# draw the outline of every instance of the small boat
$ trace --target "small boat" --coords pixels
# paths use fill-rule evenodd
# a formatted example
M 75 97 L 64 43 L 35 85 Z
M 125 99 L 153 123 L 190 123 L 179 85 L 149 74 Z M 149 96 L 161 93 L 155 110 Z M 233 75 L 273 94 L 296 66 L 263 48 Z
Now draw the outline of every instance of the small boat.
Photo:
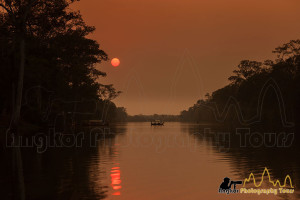
M 109 125 L 108 122 L 104 122 L 103 120 L 87 120 L 83 122 L 83 125 L 88 126 L 108 126 Z
M 163 126 L 164 124 L 165 123 L 159 120 L 154 120 L 156 121 L 151 121 L 151 126 Z

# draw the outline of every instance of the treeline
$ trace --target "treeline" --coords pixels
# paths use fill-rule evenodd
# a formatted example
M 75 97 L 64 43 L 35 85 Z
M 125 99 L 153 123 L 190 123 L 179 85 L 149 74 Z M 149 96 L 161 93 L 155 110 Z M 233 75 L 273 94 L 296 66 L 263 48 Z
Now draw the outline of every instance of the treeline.
M 187 110 L 181 112 L 180 117 L 182 121 L 206 122 L 232 124 L 246 125 L 244 126 L 259 124 L 277 126 L 293 126 L 293 122 L 299 122 L 300 94 L 300 40 L 291 40 L 291 41 L 278 47 L 272 52 L 276 54 L 276 60 L 267 60 L 263 62 L 244 60 L 239 63 L 236 70 L 233 71 L 233 75 L 229 77 L 230 84 L 222 88 L 215 91 L 211 94 L 206 94 L 204 99 L 199 100 Z
M 161 114 L 163 115 L 155 114 L 153 115 L 137 115 L 129 116 L 127 117 L 127 121 L 132 122 L 148 122 L 156 120 L 160 120 L 166 122 L 173 122 L 180 121 L 179 115 L 167 115 Z
M 91 118 L 112 121 L 126 116 L 126 109 L 118 108 L 111 100 L 117 97 L 120 93 L 111 85 L 101 84 L 101 78 L 107 75 L 100 70 L 97 64 L 108 60 L 108 55 L 102 50 L 97 42 L 86 37 L 96 29 L 86 24 L 78 11 L 71 10 L 70 6 L 75 0 L 46 0 L 11 1 L 1 0 L 0 5 L 0 91 L 0 117 L 2 126 L 10 124 L 11 128 L 18 128 L 19 122 L 40 125 L 54 123 L 60 118 L 66 118 L 70 121 L 74 121 Z

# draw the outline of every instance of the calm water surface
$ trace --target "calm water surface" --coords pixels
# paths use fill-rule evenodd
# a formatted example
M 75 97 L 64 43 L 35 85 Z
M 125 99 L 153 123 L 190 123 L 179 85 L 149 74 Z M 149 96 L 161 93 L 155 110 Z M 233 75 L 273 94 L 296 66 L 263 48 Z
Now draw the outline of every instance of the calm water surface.
M 228 136 L 216 137 L 216 133 L 222 132 L 222 130 L 210 125 L 200 125 L 184 123 L 170 122 L 161 127 L 151 127 L 149 123 L 130 123 L 118 124 L 109 129 L 103 130 L 97 128 L 82 130 L 84 134 L 81 147 L 63 147 L 49 148 L 43 153 L 37 153 L 36 148 L 22 148 L 23 164 L 27 199 L 103 199 L 138 200 L 156 199 L 160 200 L 173 199 L 264 199 L 295 199 L 300 198 L 298 186 L 300 185 L 300 165 L 296 155 L 299 155 L 299 149 L 293 147 L 276 149 L 266 148 L 240 147 L 238 139 Z M 269 169 L 271 180 L 279 179 L 282 184 L 286 175 L 290 175 L 296 190 L 293 195 L 267 195 L 233 194 L 227 195 L 218 193 L 218 189 L 224 177 L 229 177 L 233 180 L 244 180 L 253 172 L 258 182 L 265 167 Z M 10 151 L 4 149 L 1 154 L 2 161 L 1 170 L 1 187 L 3 199 L 11 199 L 13 191 L 13 177 Z M 269 188 L 268 184 L 264 182 L 261 188 Z

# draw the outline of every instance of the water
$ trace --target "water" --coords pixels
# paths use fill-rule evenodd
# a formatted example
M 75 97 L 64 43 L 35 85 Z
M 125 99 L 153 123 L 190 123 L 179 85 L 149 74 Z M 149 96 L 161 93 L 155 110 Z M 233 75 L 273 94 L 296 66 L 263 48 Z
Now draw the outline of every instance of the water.
M 169 122 L 163 126 L 151 127 L 149 123 L 131 123 L 117 124 L 109 129 L 93 128 L 88 128 L 78 133 L 82 138 L 81 143 L 77 143 L 78 147 L 49 147 L 42 153 L 37 153 L 37 148 L 22 148 L 24 175 L 27 199 L 110 199 L 114 200 L 151 199 L 163 200 L 168 199 L 229 199 L 279 199 L 295 199 L 300 198 L 298 186 L 300 185 L 300 166 L 297 157 L 300 151 L 294 144 L 290 147 L 281 148 L 251 147 L 241 147 L 239 138 L 225 135 L 223 139 L 217 134 L 228 131 L 213 125 L 202 125 L 174 122 Z M 292 183 L 295 187 L 294 194 L 283 195 L 231 194 L 219 194 L 218 189 L 224 177 L 229 177 L 233 180 L 245 180 L 253 171 L 258 183 L 265 166 L 269 170 L 271 180 L 279 179 L 282 185 L 287 174 L 291 176 Z M 11 148 L 1 150 L 1 193 L 2 199 L 12 199 L 14 195 L 13 187 L 17 184 L 12 173 L 13 166 Z M 264 182 L 260 188 L 270 188 L 269 184 Z M 237 185 L 237 189 L 241 188 L 241 185 Z

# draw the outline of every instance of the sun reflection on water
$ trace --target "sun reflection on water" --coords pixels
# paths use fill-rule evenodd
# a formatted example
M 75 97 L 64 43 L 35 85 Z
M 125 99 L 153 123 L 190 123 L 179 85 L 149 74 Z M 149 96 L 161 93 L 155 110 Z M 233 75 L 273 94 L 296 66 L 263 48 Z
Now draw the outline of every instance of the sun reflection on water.
M 121 192 L 120 191 L 122 187 L 121 184 L 121 176 L 120 163 L 114 163 L 114 166 L 112 167 L 110 173 L 111 171 L 110 177 L 111 175 L 111 186 L 113 190 L 113 191 L 112 195 L 116 196 L 121 195 Z M 118 155 L 117 149 L 114 153 L 116 155 Z

